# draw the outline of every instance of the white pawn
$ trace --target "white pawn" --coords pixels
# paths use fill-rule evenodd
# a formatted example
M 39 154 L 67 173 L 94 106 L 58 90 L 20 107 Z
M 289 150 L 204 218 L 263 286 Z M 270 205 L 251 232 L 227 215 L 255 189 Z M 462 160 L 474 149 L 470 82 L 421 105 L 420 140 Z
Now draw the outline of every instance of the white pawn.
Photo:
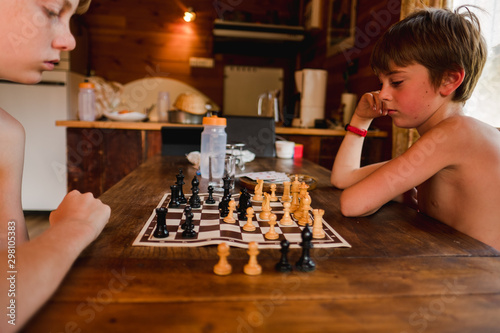
M 232 271 L 232 266 L 228 263 L 227 258 L 229 256 L 230 250 L 229 246 L 225 243 L 224 242 L 219 244 L 217 249 L 218 249 L 217 255 L 218 255 L 220 259 L 218 263 L 214 266 L 213 270 L 215 274 L 220 275 L 227 275 L 231 273 Z
M 268 222 L 270 227 L 269 231 L 265 234 L 265 238 L 270 240 L 274 240 L 279 238 L 279 234 L 275 231 L 275 226 L 277 222 L 277 220 L 276 222 L 277 216 L 274 214 L 270 214 L 269 218 L 269 222 Z
M 284 214 L 280 222 L 281 225 L 286 226 L 293 225 L 293 221 L 290 215 L 290 209 L 291 203 L 289 202 L 283 202 L 284 212 Z
M 258 253 L 259 255 L 258 247 L 257 243 L 253 241 L 249 243 L 249 250 L 246 252 L 250 255 L 249 262 L 244 267 L 244 273 L 248 275 L 258 275 L 262 273 L 262 267 L 258 264 L 257 257 Z
M 270 187 L 271 192 L 270 199 L 271 202 L 275 202 L 278 201 L 278 197 L 276 195 L 276 184 L 271 184 Z
M 256 229 L 252 222 L 254 215 L 254 210 L 252 207 L 248 207 L 246 211 L 247 219 L 247 223 L 243 226 L 243 230 L 246 231 L 255 231 Z
M 236 221 L 234 218 L 233 213 L 236 207 L 236 204 L 234 200 L 231 200 L 228 205 L 229 209 L 229 212 L 227 216 L 225 217 L 224 217 L 223 221 L 227 223 L 231 223 L 232 224 L 236 222 Z
M 322 209 L 313 209 L 313 213 L 314 219 L 312 235 L 314 239 L 320 239 L 325 237 L 325 233 L 323 229 L 323 220 L 324 210 Z

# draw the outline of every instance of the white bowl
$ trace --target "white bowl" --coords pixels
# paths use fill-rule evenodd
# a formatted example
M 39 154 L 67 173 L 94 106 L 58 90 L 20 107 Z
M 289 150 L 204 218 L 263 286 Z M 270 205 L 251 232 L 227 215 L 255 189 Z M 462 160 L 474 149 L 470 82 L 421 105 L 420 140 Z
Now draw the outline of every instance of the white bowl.
M 143 113 L 137 112 L 136 111 L 125 113 L 120 114 L 117 110 L 112 112 L 104 112 L 104 115 L 109 119 L 115 121 L 133 122 L 145 120 L 147 116 Z

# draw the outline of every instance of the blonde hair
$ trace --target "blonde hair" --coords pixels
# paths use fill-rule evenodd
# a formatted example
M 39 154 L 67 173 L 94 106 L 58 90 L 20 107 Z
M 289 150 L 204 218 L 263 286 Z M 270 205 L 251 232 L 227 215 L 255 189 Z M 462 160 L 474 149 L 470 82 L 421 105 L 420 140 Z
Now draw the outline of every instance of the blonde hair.
M 91 0 L 80 0 L 76 10 L 75 13 L 78 14 L 84 14 L 88 9 L 90 5 Z
M 428 69 L 431 82 L 438 89 L 446 72 L 463 69 L 465 73 L 464 82 L 456 89 L 452 101 L 463 102 L 470 98 L 483 69 L 486 60 L 487 52 L 486 43 L 480 32 L 480 26 L 477 16 L 471 12 L 466 6 L 462 6 L 453 11 L 442 9 L 428 8 L 414 12 L 388 29 L 376 44 L 371 57 L 371 65 L 375 73 L 387 73 L 391 71 L 390 67 L 394 65 L 402 67 L 417 63 L 422 65 Z M 466 11 L 459 13 L 464 7 Z

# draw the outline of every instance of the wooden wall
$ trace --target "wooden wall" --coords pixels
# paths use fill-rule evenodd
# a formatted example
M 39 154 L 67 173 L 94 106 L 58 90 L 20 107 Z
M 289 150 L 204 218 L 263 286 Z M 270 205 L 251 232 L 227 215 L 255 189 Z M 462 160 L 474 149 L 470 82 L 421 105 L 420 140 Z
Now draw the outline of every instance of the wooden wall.
M 290 54 L 286 57 L 269 55 L 269 57 L 259 56 L 227 55 L 215 54 L 212 35 L 213 21 L 217 18 L 228 18 L 245 17 L 254 21 L 266 23 L 298 24 L 299 16 L 300 0 L 217 0 L 213 1 L 199 0 L 93 0 L 90 9 L 82 18 L 88 28 L 90 44 L 90 65 L 95 74 L 108 80 L 126 83 L 134 80 L 152 76 L 168 77 L 180 80 L 197 88 L 217 103 L 222 105 L 223 73 L 224 63 L 235 64 L 244 64 L 256 66 L 290 66 L 290 62 L 295 65 L 295 54 Z M 202 57 L 215 58 L 215 68 L 190 68 L 189 57 Z M 197 15 L 196 20 L 191 23 L 183 22 L 183 13 L 188 6 L 193 7 Z

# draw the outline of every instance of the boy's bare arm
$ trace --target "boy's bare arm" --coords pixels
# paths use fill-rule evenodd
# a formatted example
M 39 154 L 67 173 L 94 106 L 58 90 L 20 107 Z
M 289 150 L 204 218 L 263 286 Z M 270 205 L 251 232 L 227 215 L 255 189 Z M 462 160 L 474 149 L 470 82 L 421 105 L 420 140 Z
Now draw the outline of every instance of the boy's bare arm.
M 16 269 L 18 273 L 16 277 L 16 302 L 17 306 L 16 326 L 12 327 L 5 319 L 0 324 L 0 331 L 5 332 L 21 327 L 49 297 L 53 294 L 75 260 L 84 248 L 97 237 L 109 219 L 110 213 L 109 207 L 103 204 L 89 193 L 81 194 L 77 191 L 72 191 L 64 199 L 58 208 L 50 216 L 51 227 L 37 238 L 20 246 L 16 251 Z M 7 290 L 2 290 L 0 298 L 3 304 L 9 303 Z M 9 271 L 5 266 L 8 260 L 3 260 L 0 266 L 4 272 Z M 7 251 L 0 251 L 0 256 L 7 258 Z
M 355 184 L 369 175 L 387 162 L 383 162 L 362 167 L 360 166 L 361 156 L 364 140 L 364 138 L 354 133 L 347 132 L 337 153 L 334 164 L 332 168 L 331 179 L 331 183 L 338 188 L 344 189 Z M 350 125 L 358 128 L 367 130 L 373 119 L 386 114 L 387 112 L 383 110 L 383 105 L 378 96 L 378 92 L 371 92 L 363 95 L 358 104 L 351 120 Z
M 24 159 L 25 134 L 24 129 L 20 123 L 2 109 L 0 109 L 0 249 L 4 249 L 6 245 L 7 229 L 7 223 L 15 220 L 18 230 L 16 234 L 18 243 L 25 242 L 28 238 L 27 230 L 25 224 L 21 201 L 21 187 Z
M 451 165 L 459 158 L 460 150 L 458 141 L 452 138 L 453 133 L 449 135 L 442 134 L 451 130 L 447 124 L 439 124 L 424 135 L 402 155 L 388 162 L 354 185 L 344 190 L 341 196 L 341 212 L 347 216 L 361 216 L 371 214 L 383 205 L 396 197 L 413 189 L 442 170 Z

